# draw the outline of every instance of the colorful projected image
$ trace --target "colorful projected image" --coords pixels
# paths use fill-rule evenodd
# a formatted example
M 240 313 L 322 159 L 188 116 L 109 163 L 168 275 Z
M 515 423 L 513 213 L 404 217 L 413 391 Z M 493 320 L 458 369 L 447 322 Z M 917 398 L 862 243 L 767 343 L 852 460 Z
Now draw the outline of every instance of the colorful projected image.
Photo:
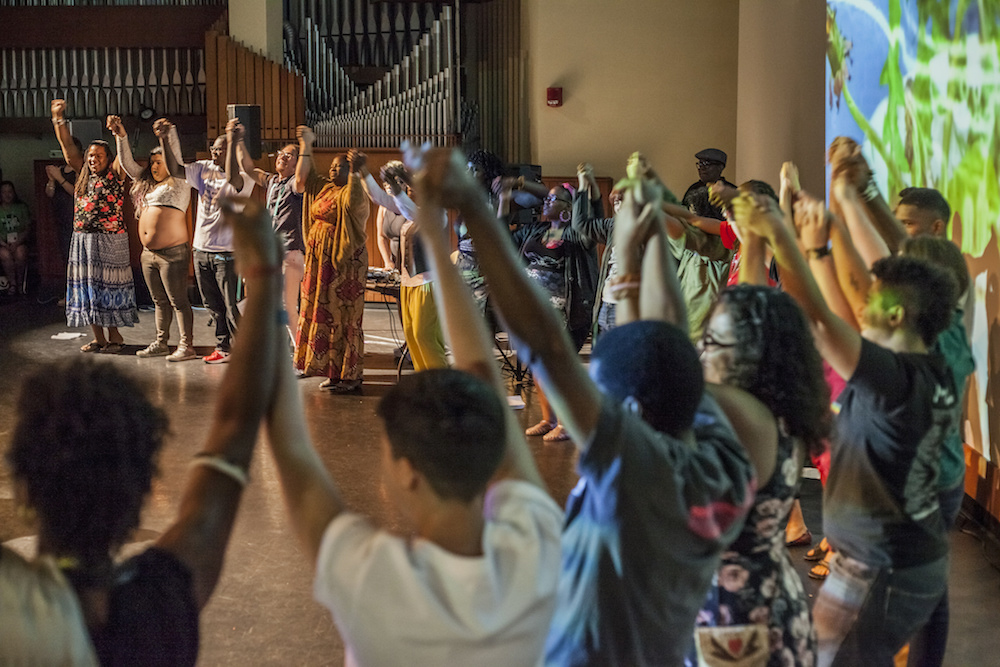
M 903 188 L 913 186 L 937 188 L 952 206 L 948 235 L 963 251 L 969 265 L 974 295 L 966 316 L 977 366 L 969 386 L 965 417 L 965 441 L 989 460 L 1000 462 L 1000 229 L 1000 167 L 1000 0 L 827 0 L 827 144 L 836 136 L 848 135 L 862 145 L 882 193 L 892 206 Z

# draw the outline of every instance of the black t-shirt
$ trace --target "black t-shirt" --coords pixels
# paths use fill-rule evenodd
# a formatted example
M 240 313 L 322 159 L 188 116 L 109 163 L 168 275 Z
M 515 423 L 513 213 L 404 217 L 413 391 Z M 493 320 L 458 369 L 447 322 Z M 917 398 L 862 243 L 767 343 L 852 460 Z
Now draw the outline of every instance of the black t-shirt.
M 194 596 L 192 576 L 188 568 L 170 553 L 156 548 L 151 548 L 119 565 L 110 595 L 107 623 L 101 628 L 90 633 L 99 662 L 105 667 L 117 665 L 176 666 L 196 664 L 199 644 L 199 621 L 197 604 Z M 71 580 L 73 571 L 66 571 Z
M 831 451 L 830 473 L 824 495 L 824 526 L 832 546 L 848 556 L 874 566 L 908 567 L 931 562 L 947 554 L 945 530 L 939 511 L 937 483 L 940 447 L 953 421 L 957 397 L 951 375 L 939 354 L 898 354 L 864 339 L 858 366 L 833 408 L 837 411 L 836 434 Z

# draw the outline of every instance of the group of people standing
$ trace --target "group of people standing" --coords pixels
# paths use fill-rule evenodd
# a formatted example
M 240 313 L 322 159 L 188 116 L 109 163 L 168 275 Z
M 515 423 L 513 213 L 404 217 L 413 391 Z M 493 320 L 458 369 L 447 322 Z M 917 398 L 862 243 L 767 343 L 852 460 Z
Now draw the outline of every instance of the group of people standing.
M 954 518 L 953 452 L 964 378 L 972 368 L 960 316 L 961 254 L 941 234 L 939 202 L 927 192 L 907 194 L 894 213 L 872 184 L 871 172 L 853 141 L 839 140 L 831 147 L 831 209 L 801 189 L 793 164 L 781 170 L 779 192 L 757 180 L 736 188 L 721 180 L 722 151 L 699 153 L 699 183 L 679 203 L 642 155 L 633 155 L 615 192 L 613 217 L 603 216 L 590 168 L 581 164 L 578 183 L 549 188 L 488 172 L 491 160 L 405 145 L 405 163 L 383 171 L 388 193 L 378 187 L 357 150 L 334 159 L 325 177 L 315 172 L 310 129 L 279 152 L 274 175 L 252 168 L 235 121 L 212 147 L 213 160 L 181 166 L 169 122 L 156 124 L 164 155 L 138 171 L 117 118 L 108 119 L 120 147 L 115 161 L 105 143 L 74 151 L 57 100 L 52 115 L 68 164 L 78 171 L 67 308 L 69 322 L 94 327 L 86 352 L 122 344 L 118 328 L 136 321 L 121 209 L 126 172 L 134 178 L 147 281 L 161 281 L 163 310 L 177 310 L 185 350 L 184 316 L 171 271 L 188 241 L 170 230 L 188 187 L 199 190 L 199 221 L 194 244 L 198 282 L 216 320 L 218 359 L 227 361 L 236 327 L 234 248 L 250 290 L 233 361 L 218 399 L 229 407 L 197 461 L 178 521 L 158 542 L 144 566 L 176 573 L 169 585 L 184 609 L 150 610 L 136 622 L 158 624 L 162 634 L 134 626 L 82 594 L 84 616 L 101 658 L 115 651 L 154 651 L 157 640 L 193 661 L 191 632 L 215 582 L 260 422 L 265 424 L 293 526 L 315 571 L 315 595 L 331 612 L 356 664 L 658 664 L 885 665 L 915 636 L 913 664 L 940 664 L 947 635 L 947 529 Z M 416 540 L 399 539 L 347 510 L 310 442 L 282 338 L 294 334 L 294 367 L 344 394 L 360 388 L 363 351 L 361 328 L 367 261 L 364 232 L 371 199 L 405 219 L 400 250 L 408 278 L 429 275 L 402 298 L 409 329 L 432 333 L 419 344 L 420 372 L 405 378 L 378 406 L 386 431 L 382 463 L 393 501 L 411 520 Z M 563 515 L 548 495 L 518 425 L 504 405 L 485 303 L 501 316 L 544 394 L 543 420 L 526 435 L 564 434 L 579 449 L 579 479 Z M 56 491 L 38 486 L 73 469 L 39 471 L 29 408 L 11 458 L 41 516 L 52 555 L 65 558 L 74 589 L 107 594 L 118 585 L 108 554 L 122 542 L 121 531 L 84 550 L 73 533 L 61 534 Z M 784 543 L 803 462 L 830 451 L 823 517 L 831 548 L 828 576 L 811 610 Z M 518 197 L 542 203 L 543 224 L 511 231 L 497 220 Z M 162 437 L 161 415 L 140 400 L 126 408 L 144 416 L 152 457 Z M 452 264 L 445 215 L 456 210 L 461 224 L 458 263 Z M 157 313 L 158 340 L 144 350 L 152 357 L 166 348 L 170 316 Z M 266 211 L 238 204 L 256 183 L 267 188 Z M 577 356 L 596 315 L 598 333 L 587 370 Z M 457 370 L 447 369 L 437 326 L 448 337 Z M 273 321 L 281 298 L 298 326 Z M 87 386 L 98 373 L 59 371 Z M 45 415 L 64 412 L 56 391 Z M 132 504 L 148 491 L 148 480 L 129 495 Z M 599 266 L 595 243 L 608 244 Z M 831 394 L 830 374 L 845 387 Z M 185 641 L 167 641 L 175 626 Z M 191 547 L 204 539 L 207 557 Z

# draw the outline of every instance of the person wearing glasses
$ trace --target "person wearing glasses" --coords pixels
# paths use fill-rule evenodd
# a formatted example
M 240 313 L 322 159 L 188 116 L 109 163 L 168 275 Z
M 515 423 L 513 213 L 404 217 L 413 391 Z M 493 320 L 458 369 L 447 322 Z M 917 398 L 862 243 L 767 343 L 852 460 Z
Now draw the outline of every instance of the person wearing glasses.
M 210 148 L 211 159 L 184 164 L 175 147 L 161 140 L 171 173 L 180 173 L 170 160 L 183 167 L 186 180 L 198 191 L 198 204 L 193 243 L 196 281 L 205 307 L 211 312 L 215 327 L 216 343 L 214 351 L 202 360 L 209 364 L 227 363 L 239 319 L 237 303 L 237 288 L 239 281 L 235 266 L 232 229 L 223 224 L 219 200 L 225 196 L 249 197 L 254 185 L 254 180 L 239 170 L 234 146 L 241 140 L 243 130 L 237 119 L 231 119 L 226 127 L 226 133 L 217 137 Z
M 703 188 L 707 188 L 718 181 L 735 189 L 735 184 L 731 183 L 721 175 L 727 164 L 727 154 L 719 149 L 707 148 L 695 154 L 699 180 L 688 187 L 682 199 L 683 206 L 692 210 L 697 215 L 721 220 L 725 218 L 723 209 L 710 202 L 705 202 L 703 197 L 699 198 L 696 194 Z
M 575 349 L 578 353 L 591 330 L 594 303 L 598 278 L 598 266 L 594 240 L 571 227 L 573 188 L 567 183 L 551 188 L 542 202 L 542 220 L 549 224 L 521 226 L 511 237 L 526 264 L 525 270 L 530 278 L 541 287 L 569 332 Z M 562 427 L 540 384 L 536 382 L 541 412 L 541 421 L 525 431 L 527 436 L 544 436 L 545 441 L 563 441 L 569 439 L 569 435 Z M 501 191 L 501 210 L 511 197 L 510 188 Z
M 237 142 L 236 151 L 242 172 L 258 185 L 265 188 L 265 198 L 267 210 L 271 215 L 274 229 L 283 242 L 285 250 L 282 264 L 283 284 L 283 304 L 288 317 L 287 329 L 294 345 L 299 311 L 299 287 L 305 272 L 305 246 L 302 223 L 302 208 L 303 192 L 296 192 L 294 179 L 299 153 L 298 144 L 290 143 L 282 147 L 275 155 L 275 172 L 271 173 L 256 167 L 251 159 L 241 136 Z

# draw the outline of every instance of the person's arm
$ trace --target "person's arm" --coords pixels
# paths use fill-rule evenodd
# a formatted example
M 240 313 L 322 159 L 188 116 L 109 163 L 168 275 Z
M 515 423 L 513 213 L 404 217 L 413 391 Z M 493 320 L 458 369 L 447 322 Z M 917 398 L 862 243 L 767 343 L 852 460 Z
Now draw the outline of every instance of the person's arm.
M 156 121 L 153 126 L 154 135 L 158 137 L 168 171 L 175 178 L 187 178 L 187 166 L 183 162 L 182 153 L 178 134 L 175 126 L 164 117 Z
M 135 162 L 126 131 L 119 116 L 113 115 L 107 117 L 107 127 L 115 137 L 118 158 L 124 170 L 133 181 L 138 180 L 142 172 L 142 168 Z
M 359 173 L 361 185 L 369 199 L 377 205 L 394 213 L 400 214 L 402 213 L 394 200 L 377 182 L 366 166 L 363 166 Z M 407 217 L 410 220 L 414 219 Z
M 267 171 L 257 168 L 249 154 L 245 144 L 245 133 L 241 133 L 236 146 L 236 158 L 239 170 L 255 182 L 259 186 L 263 187 L 270 175 Z
M 834 172 L 831 181 L 833 195 L 840 208 L 850 239 L 863 261 L 865 266 L 870 267 L 879 259 L 889 256 L 890 252 L 886 242 L 875 228 L 860 198 L 856 189 L 843 172 Z
M 384 234 L 384 221 L 386 209 L 380 207 L 376 215 L 376 238 L 377 246 L 385 267 L 392 269 L 397 268 L 392 258 L 390 238 Z
M 315 170 L 313 160 L 313 148 L 315 140 L 315 136 L 311 129 L 307 126 L 302 125 L 297 127 L 297 135 L 299 142 L 299 153 L 296 167 L 294 183 L 294 189 L 296 193 L 303 193 L 309 181 Z
M 68 121 L 64 117 L 66 106 L 65 100 L 55 98 L 50 105 L 52 121 L 56 136 L 59 143 L 66 163 L 77 173 L 81 173 L 84 161 L 82 152 L 76 147 L 67 125 Z
M 219 578 L 226 547 L 246 480 L 261 419 L 270 403 L 273 390 L 275 366 L 272 360 L 286 336 L 277 316 L 281 309 L 281 247 L 265 211 L 254 202 L 246 201 L 242 214 L 233 213 L 231 201 L 223 202 L 223 213 L 234 229 L 235 251 L 240 273 L 248 285 L 246 305 L 240 324 L 240 337 L 236 340 L 226 371 L 218 388 L 214 417 L 203 450 L 194 460 L 182 495 L 177 519 L 156 542 L 156 546 L 172 553 L 191 569 L 198 607 L 205 606 Z
M 764 487 L 775 472 L 777 461 L 778 431 L 777 422 L 773 414 L 764 404 L 751 394 L 736 387 L 718 384 L 706 384 L 706 390 L 716 401 L 729 420 L 734 430 L 747 453 L 755 472 L 758 488 Z
M 228 121 L 226 127 L 226 133 L 227 141 L 226 146 L 225 169 L 228 183 L 234 188 L 236 192 L 242 192 L 244 185 L 244 175 L 240 168 L 236 154 L 237 146 L 243 139 L 243 127 L 238 119 L 234 118 Z
M 472 235 L 482 272 L 490 286 L 491 298 L 495 300 L 511 333 L 526 344 L 531 352 L 529 361 L 534 374 L 546 388 L 546 394 L 578 447 L 585 450 L 595 429 L 600 411 L 601 396 L 581 364 L 564 326 L 550 305 L 548 299 L 527 275 L 505 228 L 500 224 L 483 201 L 480 187 L 468 174 L 463 160 L 449 149 L 435 149 L 422 154 L 417 147 L 408 147 L 406 153 L 409 166 L 414 173 L 426 168 L 421 184 L 428 197 L 436 198 L 444 206 L 458 209 Z
M 765 286 L 769 284 L 766 262 L 766 249 L 764 240 L 751 231 L 745 231 L 741 249 L 742 255 L 738 274 L 739 283 Z
M 447 229 L 440 223 L 445 216 L 441 203 L 433 198 L 434 190 L 417 185 L 418 192 L 427 194 L 429 198 L 422 198 L 416 219 L 434 274 L 435 302 L 443 328 L 454 358 L 455 368 L 468 372 L 490 383 L 495 389 L 500 400 L 506 403 L 504 386 L 493 353 L 493 339 L 467 285 L 450 259 L 450 247 Z M 523 436 L 522 431 L 512 411 L 505 406 L 506 455 L 495 477 L 524 480 L 545 489 L 545 485 Z
M 781 272 L 783 290 L 789 294 L 798 302 L 811 326 L 820 353 L 839 375 L 846 378 L 851 377 L 860 357 L 861 338 L 858 332 L 831 311 L 825 301 L 789 227 L 779 218 L 780 210 L 769 199 L 742 194 L 733 200 L 736 222 L 769 240 Z M 821 234 L 812 234 L 813 228 L 822 229 L 827 224 L 820 204 L 803 209 L 797 215 L 797 223 L 803 238 L 819 238 Z M 830 261 L 830 254 L 810 252 L 809 263 Z M 798 215 L 803 216 L 800 225 Z
M 831 216 L 829 228 L 830 246 L 838 284 L 841 292 L 855 318 L 864 308 L 867 303 L 868 295 L 872 280 L 870 269 L 861 256 L 845 226 L 843 220 L 836 216 Z
M 53 198 L 57 188 L 61 188 L 67 193 L 72 195 L 74 191 L 74 183 L 69 181 L 66 177 L 61 167 L 54 165 L 49 165 L 45 168 L 48 179 L 45 189 L 45 193 L 48 198 Z

